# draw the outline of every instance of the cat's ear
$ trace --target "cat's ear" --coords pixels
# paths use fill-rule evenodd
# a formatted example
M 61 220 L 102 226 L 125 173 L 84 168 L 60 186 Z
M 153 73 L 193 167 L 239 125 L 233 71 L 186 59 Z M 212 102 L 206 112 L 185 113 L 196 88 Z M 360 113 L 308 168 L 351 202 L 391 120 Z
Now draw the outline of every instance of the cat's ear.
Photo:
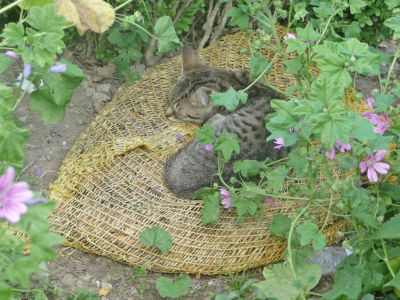
M 202 68 L 203 66 L 200 61 L 199 57 L 197 53 L 194 49 L 187 47 L 185 47 L 182 51 L 182 74 L 186 74 L 194 70 Z
M 194 94 L 194 95 L 192 102 L 195 102 L 191 104 L 198 106 L 209 106 L 211 103 L 211 94 L 214 90 L 210 88 L 206 87 L 199 87 Z

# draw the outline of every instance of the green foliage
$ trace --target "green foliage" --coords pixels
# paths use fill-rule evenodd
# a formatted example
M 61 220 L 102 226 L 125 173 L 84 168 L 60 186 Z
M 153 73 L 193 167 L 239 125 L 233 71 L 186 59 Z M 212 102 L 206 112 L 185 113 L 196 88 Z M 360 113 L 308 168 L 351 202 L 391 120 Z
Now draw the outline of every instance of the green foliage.
M 218 194 L 214 194 L 212 195 L 208 195 L 208 196 L 204 198 L 204 206 L 202 214 L 202 217 L 204 224 L 207 224 L 215 222 L 219 220 L 219 215 L 220 201 L 219 196 Z
M 272 235 L 283 238 L 286 238 L 289 232 L 292 223 L 291 219 L 284 215 L 279 213 L 273 216 L 271 224 L 269 228 Z
M 143 230 L 139 237 L 139 242 L 143 245 L 149 247 L 155 247 L 161 251 L 164 253 L 162 254 L 167 254 L 172 247 L 173 244 L 171 236 L 167 231 L 160 227 L 155 226 L 157 227 L 150 227 Z
M 248 97 L 246 93 L 242 91 L 237 91 L 231 87 L 225 92 L 213 92 L 211 95 L 211 100 L 214 106 L 223 106 L 228 110 L 232 112 L 236 109 L 241 101 L 244 105 L 247 101 L 247 97 Z
M 215 143 L 215 150 L 219 151 L 222 155 L 224 162 L 228 162 L 231 158 L 234 153 L 239 154 L 240 152 L 240 146 L 238 142 L 235 137 L 235 135 L 231 133 L 223 132 L 218 138 Z
M 264 169 L 264 164 L 265 163 L 254 160 L 244 160 L 235 162 L 233 167 L 233 171 L 236 173 L 240 173 L 240 175 L 246 178 L 252 177 L 257 175 L 261 172 L 260 171 Z
M 191 284 L 191 280 L 190 276 L 186 275 L 178 275 L 175 280 L 172 280 L 168 278 L 164 277 L 160 277 L 158 278 L 156 283 L 156 287 L 161 297 L 166 297 L 173 298 L 173 299 L 181 297 L 187 294 L 189 291 Z
M 154 27 L 154 31 L 157 38 L 157 45 L 159 53 L 162 54 L 169 52 L 174 49 L 181 45 L 181 43 L 175 31 L 171 18 L 168 16 L 164 16 L 159 18 L 156 23 Z
M 29 279 L 31 274 L 39 270 L 39 264 L 43 261 L 49 261 L 55 259 L 57 255 L 53 247 L 62 243 L 64 239 L 50 231 L 50 225 L 47 219 L 48 215 L 55 205 L 54 201 L 47 201 L 41 204 L 29 207 L 28 212 L 23 215 L 19 223 L 15 224 L 15 229 L 24 234 L 30 241 L 30 255 L 22 255 L 25 246 L 25 242 L 19 239 L 14 235 L 11 234 L 8 228 L 4 226 L 4 223 L 0 223 L 0 237 L 2 241 L 0 248 L 1 257 L 7 258 L 0 261 L 0 268 L 2 271 L 0 275 L 0 294 L 3 299 L 10 299 L 11 296 L 18 293 L 12 290 L 17 287 L 26 288 L 29 286 Z
M 325 236 L 321 233 L 320 233 L 317 225 L 308 220 L 302 224 L 298 226 L 296 230 L 299 235 L 299 239 L 301 247 L 302 246 L 304 246 L 311 242 L 313 246 L 313 247 L 316 251 L 320 250 L 325 247 L 326 241 Z

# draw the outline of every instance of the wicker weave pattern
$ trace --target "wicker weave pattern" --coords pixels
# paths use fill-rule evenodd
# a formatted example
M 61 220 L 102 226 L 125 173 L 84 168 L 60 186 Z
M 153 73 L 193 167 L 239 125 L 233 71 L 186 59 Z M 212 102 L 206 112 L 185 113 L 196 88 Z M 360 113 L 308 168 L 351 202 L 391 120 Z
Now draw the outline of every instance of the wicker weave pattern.
M 278 207 L 264 209 L 265 216 L 258 218 L 248 218 L 242 226 L 238 224 L 233 213 L 223 212 L 219 223 L 205 226 L 201 220 L 202 202 L 175 198 L 163 184 L 163 173 L 166 160 L 186 143 L 193 139 L 195 125 L 170 123 L 163 114 L 167 104 L 167 94 L 180 72 L 180 57 L 175 57 L 144 75 L 140 81 L 132 86 L 121 86 L 114 98 L 101 112 L 80 137 L 63 162 L 59 177 L 50 188 L 50 197 L 57 201 L 57 206 L 50 218 L 53 231 L 66 237 L 69 245 L 85 251 L 105 256 L 132 265 L 140 265 L 154 271 L 211 274 L 234 272 L 267 264 L 282 259 L 286 243 L 270 236 L 268 230 L 273 214 L 280 213 L 289 214 L 296 208 L 292 201 L 280 201 Z M 246 69 L 249 57 L 239 55 L 240 48 L 248 48 L 248 39 L 243 33 L 230 36 L 199 53 L 202 61 L 216 67 Z M 163 227 L 172 235 L 174 245 L 168 255 L 163 255 L 156 250 L 143 247 L 138 242 L 138 237 L 144 228 L 157 225 Z M 283 89 L 295 82 L 290 76 L 282 73 L 282 62 L 278 58 L 268 79 L 271 84 Z M 335 234 L 345 226 L 345 221 L 331 220 L 325 229 L 329 242 L 336 241 Z M 323 222 L 326 212 L 314 211 L 315 215 Z M 183 143 L 176 140 L 177 133 L 187 140 Z M 266 50 L 265 55 L 271 57 L 271 51 Z

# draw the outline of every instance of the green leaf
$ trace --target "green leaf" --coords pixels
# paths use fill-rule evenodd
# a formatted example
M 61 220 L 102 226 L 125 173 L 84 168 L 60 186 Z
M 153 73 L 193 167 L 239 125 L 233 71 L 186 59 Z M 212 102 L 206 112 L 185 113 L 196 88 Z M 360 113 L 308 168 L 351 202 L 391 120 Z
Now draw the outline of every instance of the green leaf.
M 331 120 L 322 125 L 321 132 L 320 131 L 321 136 L 320 140 L 323 145 L 324 145 L 325 149 L 332 149 L 332 148 L 337 140 L 344 141 L 342 142 L 346 142 L 349 140 L 350 134 L 351 126 L 342 120 Z
M 312 242 L 313 247 L 316 251 L 320 250 L 325 247 L 326 243 L 326 239 L 324 235 L 320 232 L 317 225 L 312 222 L 308 220 L 296 228 L 296 232 L 299 234 L 300 238 L 300 245 L 303 246 L 307 245 L 308 243 Z
M 2 299 L 6 300 L 11 299 L 12 295 L 12 288 L 7 284 L 3 282 L 1 282 L 0 285 L 0 299 Z
M 335 81 L 328 77 L 323 77 L 316 80 L 312 82 L 311 89 L 311 96 L 310 94 L 312 100 L 322 100 L 327 107 L 329 108 L 333 106 L 338 103 L 342 103 L 343 101 L 344 91 L 343 87 L 339 86 Z
M 344 299 L 353 300 L 357 300 L 362 292 L 362 288 L 361 271 L 359 267 L 346 267 L 348 268 L 341 269 L 335 272 L 334 277 L 334 281 L 332 290 L 328 292 L 323 294 L 323 298 L 321 299 L 328 300 Z
M 269 184 L 271 187 L 273 192 L 277 193 L 281 192 L 282 186 L 288 173 L 289 169 L 285 166 L 282 165 L 278 167 L 269 172 L 268 171 L 267 177 Z
M 60 121 L 64 118 L 67 106 L 71 99 L 75 90 L 80 84 L 84 78 L 84 74 L 80 68 L 64 59 L 59 62 L 67 65 L 67 69 L 64 73 L 42 72 L 43 79 L 46 84 L 46 86 L 40 88 L 32 93 L 31 98 L 31 107 L 39 112 L 43 121 L 50 123 L 54 123 Z
M 207 123 L 203 125 L 202 128 L 196 128 L 195 131 L 196 135 L 199 139 L 199 143 L 202 144 L 212 144 L 214 139 L 215 131 L 214 127 L 211 124 Z
M 26 21 L 30 26 L 36 29 L 41 32 L 52 33 L 56 34 L 57 37 L 64 37 L 64 28 L 67 24 L 66 20 L 63 16 L 56 14 L 55 5 L 47 5 L 42 7 L 32 7 L 29 11 L 27 16 Z
M 334 16 L 335 14 L 332 3 L 331 1 L 319 1 L 319 3 L 318 7 L 314 7 L 313 9 L 318 17 L 321 19 L 325 19 L 331 16 L 331 15 Z
M 165 254 L 167 254 L 171 248 L 173 244 L 171 236 L 166 230 L 160 227 L 156 226 L 154 227 L 150 227 L 143 230 L 139 237 L 139 242 L 143 245 L 149 247 L 155 247 L 157 248 Z
M 243 177 L 247 178 L 258 175 L 260 171 L 264 169 L 264 164 L 265 163 L 254 160 L 244 160 L 235 162 L 233 167 L 233 171 L 236 173 L 240 173 Z
M 287 47 L 286 52 L 289 53 L 295 52 L 295 51 L 300 55 L 304 53 L 306 49 L 307 48 L 305 43 L 302 41 L 298 39 L 288 39 L 284 41 L 287 45 Z
M 25 34 L 24 26 L 20 23 L 8 23 L 5 27 L 1 35 L 4 39 L 4 43 L 9 46 L 16 46 L 19 48 L 24 46 L 25 44 L 23 37 L 24 39 L 24 32 Z
M 4 73 L 9 67 L 11 65 L 15 62 L 14 60 L 8 57 L 2 53 L 0 55 L 0 74 Z M 1 98 L 1 94 L 0 92 L 0 96 Z
M 32 7 L 35 6 L 43 6 L 55 2 L 52 0 L 26 0 L 19 4 L 19 5 L 22 9 L 27 10 Z
M 262 74 L 268 66 L 269 64 L 269 62 L 267 58 L 262 56 L 257 56 L 259 57 L 253 57 L 248 63 L 250 68 L 252 77 L 255 78 Z
M 79 288 L 77 288 L 75 292 L 76 295 L 68 295 L 66 299 L 67 300 L 99 300 L 99 296 L 94 292 Z
M 46 295 L 43 290 L 37 290 L 33 293 L 34 299 L 35 300 L 46 300 L 48 299 Z
M 157 45 L 159 53 L 162 54 L 169 52 L 174 49 L 180 46 L 181 43 L 177 35 L 172 22 L 171 17 L 167 16 L 163 16 L 158 19 L 154 27 L 154 32 L 158 39 L 157 41 Z
M 400 1 L 398 0 L 384 0 L 385 3 L 389 9 L 392 9 L 400 5 Z
M 346 38 L 359 38 L 361 32 L 361 28 L 359 23 L 356 21 L 354 21 L 348 25 L 343 27 L 343 31 L 344 33 Z
M 388 112 L 390 106 L 396 102 L 396 98 L 393 95 L 389 94 L 383 94 L 377 93 L 379 94 L 374 94 L 374 96 L 376 100 L 375 104 L 376 106 L 375 111 L 378 112 Z
M 375 138 L 376 134 L 373 130 L 374 125 L 370 122 L 359 115 L 355 113 L 353 115 L 353 122 L 352 127 L 353 127 L 351 131 L 352 135 L 357 139 L 362 142 L 367 142 Z
M 296 75 L 297 74 L 298 74 L 301 69 L 303 65 L 302 61 L 300 56 L 295 56 L 294 58 L 286 60 L 285 62 L 286 70 L 288 73 Z
M 241 90 L 237 91 L 231 87 L 225 92 L 213 92 L 211 95 L 211 100 L 213 105 L 220 106 L 224 106 L 228 111 L 232 112 L 236 109 L 240 102 L 244 103 L 243 104 L 247 103 L 248 96 L 245 92 Z
M 5 162 L 10 165 L 14 167 L 18 170 L 22 170 L 25 154 L 25 146 L 29 138 L 29 129 L 20 128 L 7 116 L 3 116 L 0 113 L 0 162 Z
M 377 231 L 373 234 L 371 236 L 372 239 L 400 239 L 400 229 L 399 231 L 400 225 L 400 214 L 397 214 L 389 220 L 381 225 Z
M 215 222 L 219 220 L 220 202 L 219 194 L 215 193 L 214 195 L 210 195 L 205 198 L 204 203 L 203 211 L 202 213 L 202 217 L 204 224 L 209 224 Z
M 390 286 L 395 288 L 400 289 L 400 272 L 398 272 L 395 276 L 394 278 L 393 278 L 388 282 L 383 286 L 386 287 Z
M 234 135 L 231 133 L 223 132 L 218 138 L 215 143 L 215 150 L 220 151 L 222 154 L 223 158 L 225 162 L 228 162 L 234 153 L 239 154 L 240 152 L 240 146 Z
M 15 100 L 12 98 L 14 97 L 13 90 L 12 88 L 4 85 L 0 83 L 0 115 L 3 115 L 4 117 L 14 110 L 13 109 L 13 108 Z
M 237 209 L 237 213 L 239 217 L 248 216 L 253 216 L 256 214 L 257 210 L 257 204 L 250 200 L 240 199 L 235 199 L 231 205 Z
M 191 280 L 190 276 L 186 275 L 179 275 L 174 281 L 168 278 L 162 276 L 157 279 L 156 283 L 156 287 L 161 297 L 179 298 L 187 294 L 189 291 L 191 284 Z
M 366 1 L 362 0 L 349 0 L 350 10 L 351 14 L 355 14 L 360 13 L 362 8 L 366 7 L 369 4 Z
M 314 30 L 313 26 L 312 26 L 311 22 L 308 22 L 305 28 L 296 28 L 297 36 L 297 38 L 303 41 L 313 41 L 317 40 L 320 36 L 320 34 Z
M 305 156 L 302 152 L 300 148 L 299 148 L 290 152 L 288 156 L 289 158 L 287 165 L 293 168 L 297 176 L 301 178 L 305 173 L 308 162 Z
M 239 26 L 242 31 L 247 31 L 249 28 L 249 23 L 250 19 L 248 15 L 241 9 L 237 7 L 232 7 L 228 12 L 228 16 L 231 17 L 229 24 L 231 26 Z
M 286 238 L 289 232 L 291 225 L 291 219 L 288 217 L 280 213 L 273 216 L 271 224 L 269 229 L 272 235 L 283 238 Z
M 388 19 L 384 22 L 385 26 L 388 27 L 394 31 L 393 38 L 393 39 L 397 40 L 396 39 L 400 38 L 400 16 L 395 16 Z
M 271 269 L 266 267 L 263 272 L 264 280 L 254 285 L 257 289 L 263 293 L 263 296 L 269 299 L 290 300 L 297 300 L 301 292 L 301 288 L 308 292 L 317 285 L 322 275 L 321 267 L 318 265 L 303 265 L 296 270 L 298 280 L 294 280 L 293 275 L 289 266 L 285 266 L 282 264 L 274 264 Z
M 345 59 L 341 57 L 336 54 L 327 52 L 322 55 L 316 55 L 314 59 L 316 63 L 318 68 L 321 72 L 320 77 L 327 77 L 334 81 L 343 88 L 347 88 L 352 82 L 351 76 L 347 70 L 345 65 L 346 61 Z

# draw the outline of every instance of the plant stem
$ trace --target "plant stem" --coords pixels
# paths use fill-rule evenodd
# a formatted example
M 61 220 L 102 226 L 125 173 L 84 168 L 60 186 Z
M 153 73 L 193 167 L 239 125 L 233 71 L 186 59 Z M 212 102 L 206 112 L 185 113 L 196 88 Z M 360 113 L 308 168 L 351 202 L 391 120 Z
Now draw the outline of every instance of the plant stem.
M 395 274 L 393 270 L 390 265 L 387 253 L 386 246 L 383 239 L 381 239 L 381 242 L 385 257 L 384 256 L 384 260 L 389 270 L 392 277 L 394 278 L 395 276 Z
M 142 30 L 147 34 L 153 38 L 157 39 L 158 41 L 158 37 L 155 36 L 151 33 L 141 26 L 134 22 L 129 21 L 125 20 L 120 19 L 122 18 L 117 18 L 120 20 L 118 21 L 125 22 L 126 22 L 137 27 Z
M 127 0 L 127 1 L 114 8 L 114 10 L 115 12 L 121 9 L 130 3 L 134 1 L 135 0 Z
M 387 90 L 388 84 L 389 86 L 389 81 L 395 64 L 400 55 L 400 46 L 398 46 L 392 62 L 388 73 L 385 81 L 385 85 L 382 91 L 382 94 L 385 94 Z
M 152 18 L 150 16 L 149 12 L 145 3 L 146 2 L 142 0 L 142 3 L 146 12 L 146 14 L 150 23 L 151 23 L 152 27 L 154 27 Z
M 321 32 L 321 36 L 317 42 L 315 46 L 318 46 L 319 44 L 322 40 L 330 24 L 331 20 L 335 14 L 331 14 L 331 15 L 328 19 L 327 24 L 326 24 L 324 29 L 322 33 Z
M 296 224 L 302 216 L 308 209 L 310 205 L 311 202 L 308 202 L 308 203 L 300 212 L 296 217 L 291 224 L 291 225 L 288 236 L 288 260 L 289 266 L 291 270 L 293 276 L 295 280 L 297 280 L 297 276 L 294 265 L 293 258 L 292 248 L 291 243 L 294 230 Z M 301 297 L 304 299 L 305 299 L 304 292 L 302 289 Z
M 261 79 L 263 75 L 268 71 L 266 70 L 269 70 L 272 65 L 277 57 L 277 54 L 275 54 L 273 58 L 266 68 L 263 71 L 256 79 L 245 88 L 242 91 L 244 92 L 251 88 L 257 81 Z
M 18 5 L 24 1 L 25 0 L 17 0 L 4 7 L 0 9 L 0 15 L 10 9 Z

